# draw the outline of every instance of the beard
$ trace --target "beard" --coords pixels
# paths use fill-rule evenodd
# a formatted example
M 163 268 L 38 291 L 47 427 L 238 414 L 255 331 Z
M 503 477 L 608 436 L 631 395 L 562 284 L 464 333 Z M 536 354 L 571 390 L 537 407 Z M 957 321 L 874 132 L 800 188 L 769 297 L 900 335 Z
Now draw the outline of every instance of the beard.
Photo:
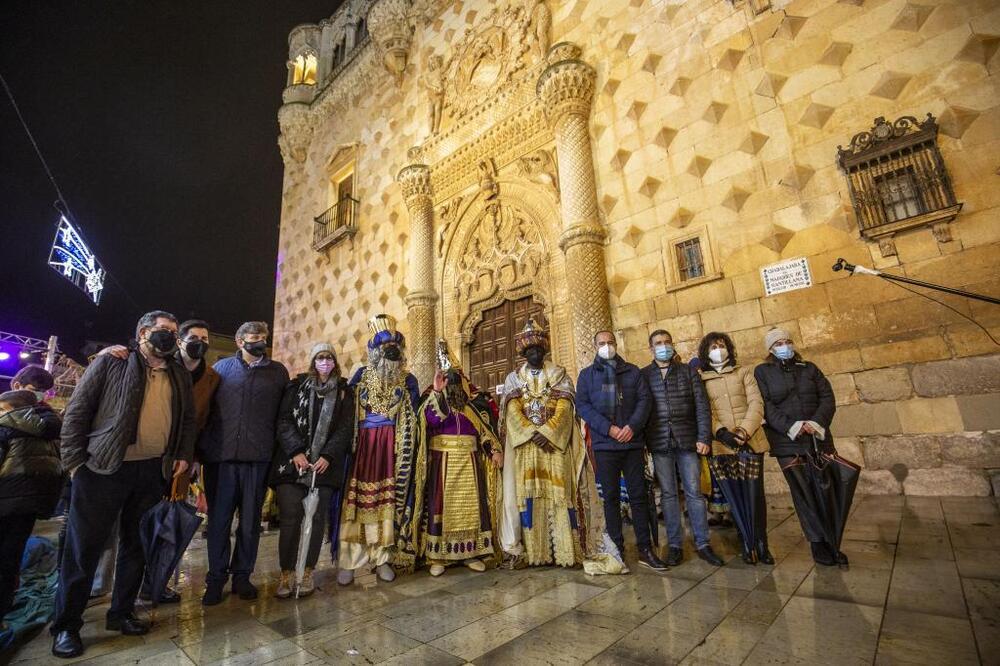
M 394 383 L 401 379 L 405 372 L 406 355 L 402 355 L 398 360 L 394 361 L 385 358 L 380 348 L 369 350 L 369 366 L 375 370 L 376 375 L 382 382 L 389 383 Z
M 448 384 L 445 389 L 445 397 L 449 407 L 454 411 L 459 412 L 463 411 L 468 401 L 468 397 L 461 385 Z

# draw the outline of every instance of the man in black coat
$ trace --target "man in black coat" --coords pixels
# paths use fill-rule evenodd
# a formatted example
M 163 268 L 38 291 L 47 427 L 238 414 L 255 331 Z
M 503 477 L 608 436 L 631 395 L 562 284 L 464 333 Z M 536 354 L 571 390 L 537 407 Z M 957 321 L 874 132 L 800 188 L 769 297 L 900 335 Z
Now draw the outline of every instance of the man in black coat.
M 120 516 L 119 549 L 112 602 L 106 618 L 106 629 L 133 636 L 148 633 L 149 625 L 134 616 L 134 605 L 144 573 L 145 560 L 139 534 L 139 520 L 163 495 L 166 479 L 186 472 L 194 452 L 195 420 L 190 375 L 175 359 L 178 324 L 175 317 L 164 311 L 145 313 L 136 326 L 137 344 L 124 360 L 108 354 L 94 359 L 78 383 L 63 418 L 61 453 L 63 467 L 73 479 L 70 511 L 51 631 L 54 636 L 52 651 L 56 657 L 71 658 L 83 653 L 80 631 L 98 561 L 115 523 L 114 516 Z
M 600 330 L 594 337 L 596 356 L 593 364 L 583 369 L 578 379 L 576 396 L 578 413 L 587 425 L 596 464 L 596 476 L 601 485 L 605 518 L 608 534 L 624 558 L 624 544 L 620 503 L 620 478 L 625 480 L 639 555 L 639 564 L 657 571 L 666 570 L 666 566 L 657 556 L 652 546 L 645 474 L 645 431 L 652 399 L 647 379 L 638 368 L 618 355 L 614 332 Z
M 267 357 L 269 328 L 265 322 L 253 321 L 242 324 L 236 333 L 237 355 L 218 361 L 213 367 L 222 379 L 213 397 L 208 424 L 199 437 L 198 449 L 206 474 L 211 483 L 208 523 L 208 561 L 207 585 L 202 601 L 205 606 L 215 605 L 223 601 L 223 589 L 232 575 L 232 590 L 243 600 L 257 599 L 258 589 L 249 581 L 256 562 L 259 543 L 261 513 L 267 486 L 267 473 L 276 448 L 278 412 L 289 378 L 286 366 Z M 234 547 L 231 540 L 232 523 L 237 510 L 240 516 Z
M 701 464 L 699 456 L 709 454 L 712 439 L 710 402 L 698 372 L 677 359 L 670 334 L 661 328 L 648 336 L 654 362 L 642 369 L 653 395 L 653 407 L 646 431 L 647 446 L 653 455 L 654 468 L 661 488 L 661 502 L 668 541 L 667 565 L 675 566 L 683 560 L 682 545 L 683 541 L 682 516 L 678 497 L 677 476 L 681 478 L 686 506 L 698 556 L 716 567 L 724 563 L 711 549 L 706 500 L 700 489 Z

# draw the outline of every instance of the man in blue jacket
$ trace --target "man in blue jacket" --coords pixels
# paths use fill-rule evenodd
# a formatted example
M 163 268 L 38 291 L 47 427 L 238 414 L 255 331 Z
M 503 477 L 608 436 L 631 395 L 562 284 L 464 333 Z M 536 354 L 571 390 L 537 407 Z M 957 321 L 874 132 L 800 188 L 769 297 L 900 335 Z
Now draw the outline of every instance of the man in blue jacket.
M 593 364 L 583 369 L 578 377 L 577 398 L 578 412 L 587 425 L 597 466 L 596 477 L 601 486 L 607 532 L 624 557 L 619 479 L 624 475 L 639 554 L 639 564 L 662 572 L 668 568 L 657 556 L 652 547 L 645 477 L 644 432 L 652 401 L 649 385 L 639 368 L 617 355 L 615 335 L 610 331 L 599 331 L 594 338 L 596 356 Z
M 269 466 L 276 446 L 276 427 L 278 412 L 289 375 L 284 365 L 266 357 L 268 330 L 266 322 L 246 322 L 238 330 L 235 337 L 239 350 L 236 356 L 220 360 L 213 367 L 221 379 L 212 401 L 208 424 L 200 436 L 198 449 L 208 478 L 213 485 L 209 507 L 207 548 L 209 563 L 207 586 L 202 602 L 206 607 L 222 602 L 224 586 L 232 575 L 232 591 L 245 600 L 257 599 L 257 588 L 249 581 L 255 565 L 259 542 L 261 514 Z M 230 537 L 233 519 L 238 508 L 240 516 L 234 549 Z

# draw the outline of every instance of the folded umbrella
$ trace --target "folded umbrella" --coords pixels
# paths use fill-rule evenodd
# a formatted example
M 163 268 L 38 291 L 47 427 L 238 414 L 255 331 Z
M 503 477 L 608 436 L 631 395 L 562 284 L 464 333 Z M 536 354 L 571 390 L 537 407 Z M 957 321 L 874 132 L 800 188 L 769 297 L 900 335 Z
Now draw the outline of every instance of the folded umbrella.
M 175 477 L 170 496 L 162 500 L 144 514 L 140 522 L 140 536 L 146 560 L 146 575 L 149 582 L 152 605 L 156 607 L 173 572 L 179 564 L 187 547 L 202 523 L 202 518 L 197 515 L 195 508 L 186 503 L 177 491 L 177 480 Z
M 728 502 L 732 518 L 747 548 L 752 550 L 758 539 L 762 538 L 764 534 L 757 534 L 755 516 L 758 511 L 758 485 L 762 483 L 762 463 L 758 456 L 741 451 L 734 454 L 709 456 L 709 463 L 716 482 Z
M 296 598 L 299 598 L 299 593 L 303 580 L 312 531 L 312 522 L 318 506 L 319 498 L 319 492 L 315 484 L 316 478 L 316 472 L 313 468 L 309 489 L 303 500 L 304 513 L 300 533 L 300 537 L 296 568 Z
M 832 452 L 826 452 L 821 450 L 815 437 L 813 438 L 812 462 L 808 467 L 813 479 L 812 485 L 814 498 L 823 522 L 827 543 L 834 547 L 834 551 L 839 551 L 847 520 L 860 474 L 860 467 Z

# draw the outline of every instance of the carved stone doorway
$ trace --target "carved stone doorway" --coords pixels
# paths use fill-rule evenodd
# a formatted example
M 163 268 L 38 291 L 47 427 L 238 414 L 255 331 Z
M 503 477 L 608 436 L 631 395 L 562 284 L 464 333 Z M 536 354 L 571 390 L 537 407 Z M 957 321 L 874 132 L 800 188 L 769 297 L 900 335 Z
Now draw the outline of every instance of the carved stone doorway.
M 474 328 L 473 340 L 468 346 L 468 356 L 470 360 L 469 375 L 472 382 L 482 389 L 497 394 L 497 385 L 502 385 L 508 374 L 516 368 L 519 360 L 514 343 L 514 337 L 524 326 L 529 318 L 533 318 L 547 328 L 542 307 L 530 296 L 514 300 L 506 300 L 497 306 L 483 311 L 481 320 Z

